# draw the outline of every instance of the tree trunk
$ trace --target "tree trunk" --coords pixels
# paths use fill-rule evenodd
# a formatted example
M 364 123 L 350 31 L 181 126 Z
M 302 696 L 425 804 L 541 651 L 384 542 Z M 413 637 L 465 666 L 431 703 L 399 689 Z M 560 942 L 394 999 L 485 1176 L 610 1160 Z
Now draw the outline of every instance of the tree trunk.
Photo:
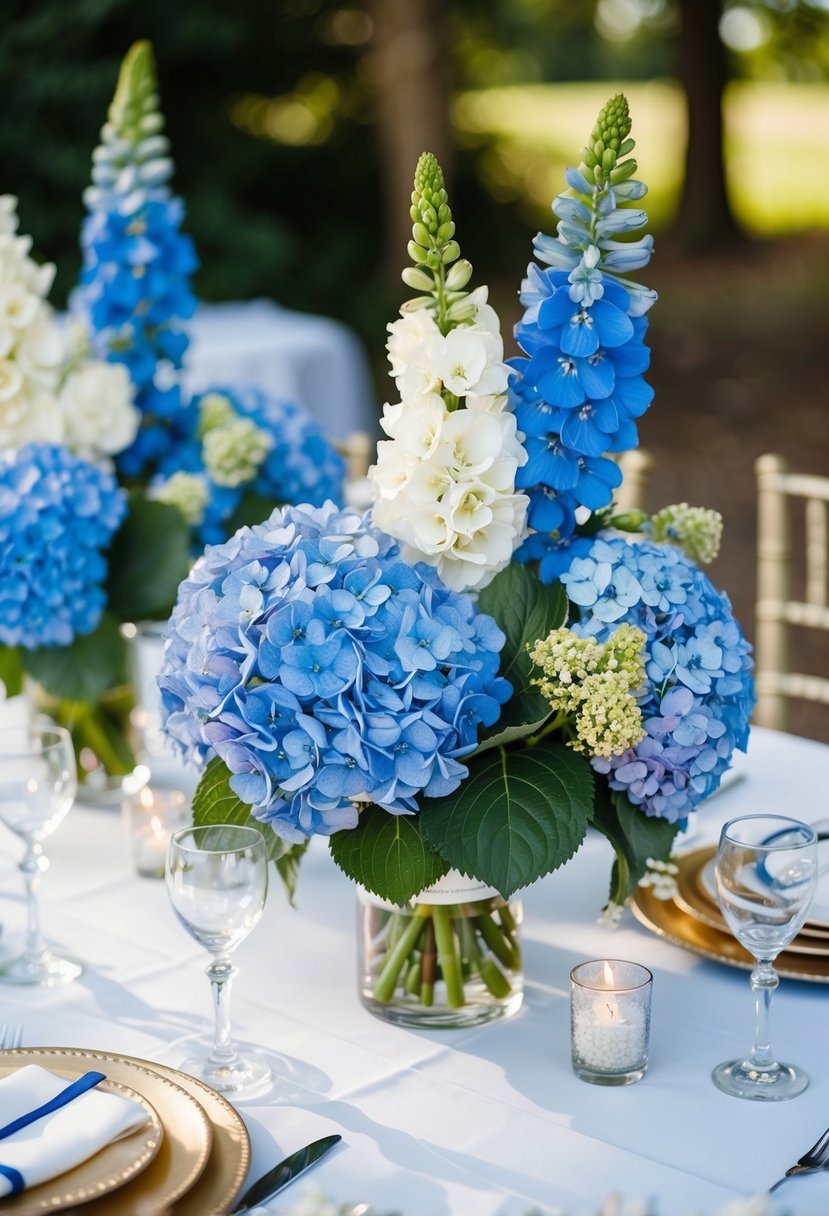
M 677 70 L 686 97 L 688 129 L 684 182 L 676 228 L 679 245 L 687 252 L 702 252 L 709 249 L 738 243 L 744 236 L 732 213 L 726 186 L 723 138 L 723 99 L 728 77 L 727 55 L 719 36 L 719 24 L 722 8 L 720 0 L 680 0 L 682 24 L 680 33 Z
M 445 49 L 447 42 L 444 26 L 445 0 L 370 0 L 370 12 L 374 26 L 373 48 L 368 61 L 377 99 L 377 124 L 385 198 L 385 234 L 384 267 L 388 279 L 395 280 L 408 262 L 406 247 L 411 235 L 411 194 L 417 159 L 424 150 L 434 153 L 449 178 L 451 147 L 449 104 Z

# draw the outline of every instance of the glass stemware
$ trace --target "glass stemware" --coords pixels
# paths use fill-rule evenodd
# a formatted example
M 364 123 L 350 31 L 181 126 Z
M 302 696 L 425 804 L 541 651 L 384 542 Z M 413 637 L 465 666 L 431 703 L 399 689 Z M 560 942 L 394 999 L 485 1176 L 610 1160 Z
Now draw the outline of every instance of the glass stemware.
M 741 1098 L 770 1101 L 793 1098 L 804 1091 L 809 1082 L 807 1074 L 794 1065 L 777 1062 L 770 1046 L 769 1019 L 771 997 L 780 982 L 773 965 L 778 954 L 790 943 L 803 926 L 814 894 L 818 870 L 817 835 L 813 827 L 790 818 L 776 815 L 750 815 L 731 820 L 722 827 L 716 863 L 717 891 L 722 914 L 735 937 L 754 957 L 757 964 L 751 974 L 751 987 L 755 997 L 755 1040 L 749 1057 L 720 1063 L 711 1074 L 716 1085 L 725 1092 Z
M 25 843 L 25 851 L 19 867 L 25 882 L 27 905 L 27 934 L 23 953 L 0 966 L 0 981 L 24 985 L 55 986 L 75 979 L 83 970 L 78 960 L 60 956 L 45 943 L 41 928 L 38 895 L 40 877 L 47 869 L 49 863 L 43 852 L 42 841 L 56 830 L 73 804 L 77 789 L 77 772 L 71 737 L 66 730 L 54 724 L 39 723 L 0 729 L 0 819 Z
M 260 831 L 247 826 L 209 825 L 180 829 L 172 834 L 167 855 L 166 882 L 171 905 L 185 930 L 213 956 L 206 970 L 212 986 L 215 1018 L 214 1044 L 209 1056 L 187 1059 L 180 1068 L 221 1093 L 239 1096 L 261 1089 L 272 1075 L 269 1065 L 255 1053 L 240 1053 L 232 1041 L 229 1010 L 231 979 L 237 972 L 229 957 L 262 916 L 268 883 L 266 843 Z

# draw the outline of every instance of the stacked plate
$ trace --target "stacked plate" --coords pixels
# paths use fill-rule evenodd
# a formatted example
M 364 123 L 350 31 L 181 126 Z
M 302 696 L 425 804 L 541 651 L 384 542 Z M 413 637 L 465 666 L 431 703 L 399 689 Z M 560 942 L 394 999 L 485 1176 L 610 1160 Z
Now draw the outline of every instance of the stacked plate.
M 633 911 L 642 924 L 673 943 L 707 957 L 749 970 L 755 965 L 751 956 L 732 936 L 721 914 L 717 900 L 714 870 L 717 846 L 710 846 L 683 854 L 674 859 L 679 867 L 677 878 L 678 892 L 672 900 L 657 900 L 651 888 L 638 888 L 632 902 Z M 782 976 L 815 982 L 829 983 L 829 873 L 823 874 L 807 921 L 802 931 L 776 960 L 775 968 Z
M 246 1177 L 250 1159 L 250 1143 L 246 1128 L 234 1108 L 212 1089 L 176 1070 L 131 1057 L 101 1052 L 54 1048 L 37 1048 L 0 1051 L 0 1078 L 27 1064 L 35 1064 L 72 1080 L 91 1069 L 106 1073 L 108 1087 L 141 1103 L 148 1111 L 148 1123 L 133 1134 L 111 1144 L 88 1161 L 48 1183 L 3 1201 L 3 1213 L 31 1216 L 83 1203 L 84 1216 L 123 1216 L 127 1213 L 165 1212 L 170 1216 L 224 1216 L 230 1209 Z

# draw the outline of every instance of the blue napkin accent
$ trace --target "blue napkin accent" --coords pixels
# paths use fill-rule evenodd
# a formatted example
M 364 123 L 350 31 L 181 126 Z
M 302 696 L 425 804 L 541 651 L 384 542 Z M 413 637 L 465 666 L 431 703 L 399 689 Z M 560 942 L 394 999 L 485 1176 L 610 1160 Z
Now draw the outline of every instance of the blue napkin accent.
M 0 1129 L 0 1140 L 5 1139 L 21 1129 L 59 1109 L 96 1086 L 107 1077 L 103 1073 L 91 1071 L 73 1081 L 50 1101 L 19 1117 Z M 6 1177 L 11 1185 L 11 1195 L 17 1194 L 24 1189 L 25 1183 L 21 1174 L 15 1168 L 0 1164 L 0 1174 Z

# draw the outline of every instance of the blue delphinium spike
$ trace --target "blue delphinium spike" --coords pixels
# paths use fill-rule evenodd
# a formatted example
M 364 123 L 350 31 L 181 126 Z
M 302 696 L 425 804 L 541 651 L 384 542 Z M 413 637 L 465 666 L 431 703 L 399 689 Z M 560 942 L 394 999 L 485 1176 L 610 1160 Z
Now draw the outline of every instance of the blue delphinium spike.
M 519 473 L 520 485 L 530 497 L 529 522 L 535 532 L 518 555 L 526 560 L 541 559 L 539 570 L 544 582 L 556 578 L 562 566 L 553 553 L 573 536 L 578 507 L 593 512 L 608 506 L 622 477 L 617 464 L 606 456 L 638 446 L 636 419 L 648 408 L 654 392 L 642 377 L 649 364 L 650 353 L 643 340 L 648 323 L 644 315 L 656 299 L 656 292 L 628 280 L 627 273 L 648 264 L 653 238 L 623 239 L 647 223 L 646 212 L 623 204 L 644 197 L 647 187 L 633 178 L 637 162 L 623 159 L 634 147 L 627 101 L 621 93 L 610 100 L 600 114 L 578 168 L 568 168 L 565 177 L 571 193 L 559 195 L 551 206 L 558 219 L 557 236 L 536 235 L 535 254 L 548 270 L 531 263 L 519 297 L 526 311 L 514 334 L 525 356 L 510 360 L 512 401 L 530 459 Z
M 83 268 L 73 307 L 84 316 L 96 356 L 125 364 L 136 386 L 136 403 L 144 416 L 136 442 L 118 458 L 124 474 L 137 477 L 162 456 L 170 443 L 168 422 L 182 406 L 176 375 L 189 341 L 179 324 L 194 313 L 195 303 L 188 280 L 198 263 L 191 239 L 179 231 L 185 211 L 181 200 L 172 194 L 169 184 L 173 169 L 158 103 L 156 72 L 151 44 L 144 41 L 133 44 L 123 61 L 115 94 L 93 158 L 92 183 L 83 196 L 88 212 L 82 227 Z

